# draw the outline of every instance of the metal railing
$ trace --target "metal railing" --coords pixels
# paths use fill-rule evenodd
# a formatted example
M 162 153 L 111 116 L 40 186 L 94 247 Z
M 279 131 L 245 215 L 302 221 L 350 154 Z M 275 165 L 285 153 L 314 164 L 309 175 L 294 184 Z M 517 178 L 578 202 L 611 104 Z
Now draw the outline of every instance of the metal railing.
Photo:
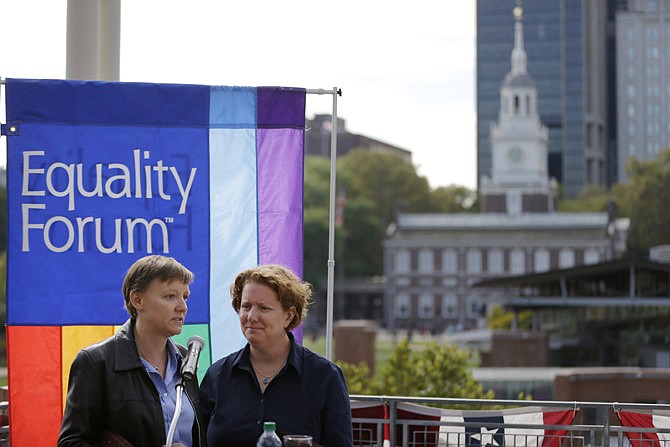
M 505 400 L 434 398 L 424 398 L 396 396 L 351 395 L 354 442 L 355 446 L 450 447 L 518 446 L 571 447 L 670 447 L 670 405 L 609 402 Z M 639 414 L 655 415 L 656 420 L 664 421 L 659 426 L 651 427 L 623 425 L 619 416 L 621 411 Z M 558 419 L 551 423 L 542 418 L 542 414 L 562 415 L 563 419 Z

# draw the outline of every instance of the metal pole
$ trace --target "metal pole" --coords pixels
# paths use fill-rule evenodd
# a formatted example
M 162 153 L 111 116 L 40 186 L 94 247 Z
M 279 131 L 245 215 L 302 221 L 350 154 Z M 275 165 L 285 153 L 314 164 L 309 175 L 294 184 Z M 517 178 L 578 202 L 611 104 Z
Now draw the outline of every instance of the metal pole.
M 332 350 L 333 316 L 334 282 L 335 260 L 334 256 L 335 228 L 334 222 L 335 218 L 336 186 L 337 136 L 337 88 L 333 88 L 333 106 L 331 133 L 330 188 L 329 229 L 329 243 L 327 268 L 328 268 L 327 291 L 326 337 L 326 358 L 333 361 Z
M 326 333 L 326 358 L 332 360 L 333 309 L 334 287 L 334 272 L 335 262 L 334 255 L 335 229 L 336 179 L 337 137 L 337 96 L 341 94 L 341 90 L 334 86 L 331 91 L 319 89 L 317 90 L 306 90 L 307 93 L 320 94 L 332 94 L 331 137 L 330 172 L 330 188 L 329 225 L 328 255 L 327 266 L 327 292 Z
M 66 68 L 66 79 L 119 81 L 120 43 L 120 0 L 68 0 L 67 11 Z

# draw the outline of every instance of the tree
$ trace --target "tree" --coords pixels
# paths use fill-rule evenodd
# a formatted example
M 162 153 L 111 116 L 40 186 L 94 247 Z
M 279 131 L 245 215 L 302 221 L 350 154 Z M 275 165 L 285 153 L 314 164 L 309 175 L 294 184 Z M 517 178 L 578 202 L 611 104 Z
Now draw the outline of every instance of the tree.
M 641 161 L 631 158 L 626 167 L 626 173 L 629 179 L 628 183 L 614 186 L 614 193 L 620 208 L 620 214 L 629 217 L 631 223 L 628 236 L 628 251 L 632 254 L 646 255 L 651 247 L 658 245 L 670 243 L 670 205 L 670 187 L 670 150 L 666 150 L 660 154 L 657 159 L 648 161 Z
M 450 186 L 436 188 L 433 192 L 433 201 L 436 212 L 447 213 L 475 212 L 479 212 L 480 208 L 479 196 L 477 192 L 464 186 L 456 185 L 448 185 Z
M 330 164 L 328 159 L 316 156 L 305 156 L 304 179 L 304 208 L 317 208 L 328 211 L 330 202 Z
M 612 192 L 601 186 L 589 185 L 585 187 L 577 198 L 572 200 L 560 200 L 557 207 L 559 212 L 600 212 L 607 211 L 609 203 L 615 198 Z
M 337 362 L 338 365 L 342 370 L 345 377 L 349 394 L 371 395 L 375 393 L 376 387 L 374 384 L 375 379 L 370 377 L 370 371 L 367 363 L 362 362 L 357 365 L 344 362 Z
M 408 342 L 405 338 L 397 345 L 395 350 L 382 369 L 379 391 L 392 395 L 407 395 L 422 397 L 442 397 L 488 399 L 494 398 L 494 393 L 490 391 L 484 392 L 482 386 L 472 375 L 471 369 L 475 366 L 475 361 L 470 352 L 450 343 L 439 344 L 435 342 L 430 342 L 420 351 L 411 350 Z
M 431 341 L 419 350 L 412 350 L 407 340 L 403 339 L 396 346 L 393 352 L 381 369 L 378 377 L 370 378 L 368 368 L 364 364 L 356 365 L 341 364 L 351 394 L 367 394 L 401 396 L 485 399 L 492 399 L 496 396 L 491 390 L 484 392 L 482 385 L 474 378 L 471 371 L 475 364 L 475 360 L 470 352 L 450 343 L 440 344 Z
M 513 312 L 505 310 L 502 306 L 496 304 L 493 308 L 489 316 L 488 315 L 487 327 L 491 329 L 496 329 L 507 330 L 512 328 Z M 530 330 L 532 327 L 532 310 L 523 310 L 519 312 L 517 325 L 518 325 L 517 329 L 522 330 Z
M 371 200 L 364 197 L 347 201 L 344 214 L 344 225 L 338 227 L 339 236 L 335 254 L 337 271 L 341 276 L 352 277 L 372 276 L 381 274 L 383 269 L 381 252 L 384 232 L 380 230 L 379 216 L 375 212 L 375 207 Z
M 382 232 L 394 220 L 397 207 L 402 204 L 407 207 L 408 211 L 421 212 L 431 211 L 431 197 L 430 190 L 427 180 L 417 174 L 414 166 L 395 154 L 382 153 L 359 149 L 350 152 L 338 161 L 338 183 L 345 189 L 347 201 L 364 197 L 374 204 L 375 213 L 378 217 Z
M 330 167 L 327 159 L 320 157 L 308 157 L 305 160 L 304 186 L 303 255 L 303 277 L 312 284 L 316 296 L 326 289 L 328 250 L 329 212 L 329 186 L 330 182 L 329 173 Z
M 337 161 L 337 192 L 343 195 L 337 206 L 343 205 L 342 223 L 335 228 L 335 253 L 336 277 L 363 277 L 383 274 L 383 242 L 387 228 L 399 210 L 410 212 L 464 212 L 477 210 L 477 193 L 462 186 L 452 185 L 431 191 L 426 179 L 418 175 L 413 165 L 397 155 L 359 149 L 351 151 Z M 304 217 L 304 277 L 315 286 L 315 291 L 324 290 L 327 273 L 327 264 L 330 197 L 330 161 L 324 157 L 307 156 L 305 162 Z
M 315 296 L 326 289 L 328 250 L 328 211 L 318 208 L 305 208 L 304 212 L 303 229 L 303 278 L 312 284 Z

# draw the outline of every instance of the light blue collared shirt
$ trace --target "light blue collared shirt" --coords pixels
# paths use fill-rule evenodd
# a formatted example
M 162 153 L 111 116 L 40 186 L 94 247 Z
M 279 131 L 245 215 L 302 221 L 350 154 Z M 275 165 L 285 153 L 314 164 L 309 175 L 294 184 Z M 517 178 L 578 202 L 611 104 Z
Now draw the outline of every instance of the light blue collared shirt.
M 168 349 L 168 358 L 166 370 L 165 380 L 160 374 L 150 363 L 141 358 L 141 360 L 159 393 L 164 420 L 166 439 L 176 408 L 176 403 L 177 395 L 176 386 L 180 378 L 180 373 L 178 369 L 178 361 L 179 355 L 176 347 L 172 341 L 168 339 L 167 347 Z M 185 392 L 182 392 L 182 401 L 181 410 L 177 426 L 173 438 L 173 443 L 180 443 L 187 447 L 192 447 L 192 429 L 195 417 L 193 408 Z

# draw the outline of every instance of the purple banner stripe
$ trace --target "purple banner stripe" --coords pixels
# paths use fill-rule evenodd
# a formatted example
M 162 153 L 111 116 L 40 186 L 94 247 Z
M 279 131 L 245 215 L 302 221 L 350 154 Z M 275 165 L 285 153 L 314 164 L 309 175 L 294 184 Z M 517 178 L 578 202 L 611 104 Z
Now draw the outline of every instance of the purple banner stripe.
M 258 113 L 257 122 L 258 128 L 270 128 L 291 127 L 300 129 L 304 129 L 305 117 L 305 106 L 306 90 L 302 88 L 268 87 L 257 87 L 257 94 Z
M 303 238 L 303 151 L 304 131 L 296 129 L 258 129 L 258 163 L 259 263 L 278 263 L 290 268 L 298 275 L 302 276 L 303 261 L 302 256 Z

